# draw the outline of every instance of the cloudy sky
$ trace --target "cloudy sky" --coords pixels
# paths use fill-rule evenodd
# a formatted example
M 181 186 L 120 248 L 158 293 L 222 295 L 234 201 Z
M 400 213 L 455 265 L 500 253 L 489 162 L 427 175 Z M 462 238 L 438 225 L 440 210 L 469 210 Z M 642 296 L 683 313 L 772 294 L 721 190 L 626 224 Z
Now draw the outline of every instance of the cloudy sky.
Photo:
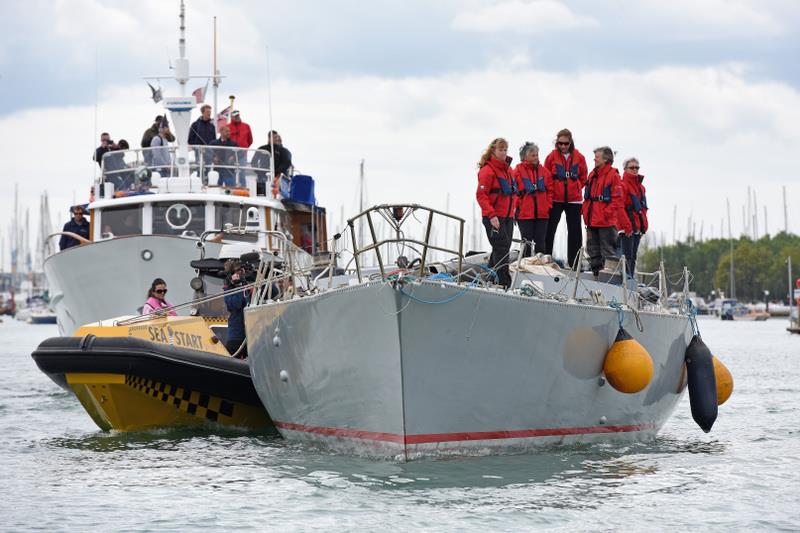
M 358 162 L 365 158 L 370 202 L 410 201 L 446 208 L 472 221 L 477 157 L 493 137 L 505 136 L 515 148 L 530 139 L 549 152 L 557 129 L 572 128 L 578 147 L 590 160 L 593 147 L 611 145 L 620 160 L 632 155 L 639 156 L 648 187 L 653 233 L 672 239 L 674 205 L 678 206 L 677 236 L 685 236 L 690 215 L 706 237 L 719 234 L 727 197 L 732 204 L 734 233 L 740 232 L 748 184 L 756 191 L 762 233 L 764 204 L 768 207 L 768 231 L 783 229 L 782 188 L 786 186 L 790 205 L 800 205 L 800 184 L 794 176 L 794 155 L 800 143 L 800 35 L 800 3 L 795 0 L 572 0 L 313 1 L 297 0 L 292 2 L 187 0 L 188 52 L 193 75 L 211 73 L 212 17 L 218 17 L 219 61 L 224 78 L 220 101 L 232 93 L 260 145 L 268 129 L 267 48 L 271 74 L 273 123 L 293 153 L 297 169 L 316 177 L 318 201 L 329 208 L 333 226 L 356 209 Z M 13 203 L 12 185 L 19 183 L 20 203 L 36 212 L 41 191 L 49 191 L 54 221 L 64 224 L 71 201 L 85 201 L 96 169 L 90 158 L 101 130 L 137 145 L 142 133 L 162 107 L 152 102 L 142 76 L 167 73 L 170 59 L 177 57 L 177 1 L 2 0 L 0 63 L 0 152 L 3 162 L 0 234 L 5 240 Z M 800 216 L 789 211 L 789 230 L 800 232 Z M 165 94 L 176 94 L 175 86 L 164 84 Z

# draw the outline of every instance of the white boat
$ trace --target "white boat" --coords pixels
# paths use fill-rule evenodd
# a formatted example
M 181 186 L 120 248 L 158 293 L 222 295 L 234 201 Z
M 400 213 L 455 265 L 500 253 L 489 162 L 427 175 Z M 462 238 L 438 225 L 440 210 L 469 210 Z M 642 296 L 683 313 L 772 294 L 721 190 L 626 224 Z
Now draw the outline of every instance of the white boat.
M 169 166 L 153 166 L 151 152 L 162 148 L 119 150 L 106 153 L 102 159 L 102 173 L 94 185 L 95 195 L 86 206 L 91 218 L 90 238 L 79 245 L 58 252 L 45 259 L 44 268 L 51 295 L 51 305 L 57 315 L 60 334 L 69 335 L 82 325 L 113 316 L 134 314 L 144 301 L 151 283 L 156 277 L 166 280 L 171 303 L 191 301 L 195 290 L 189 285 L 194 272 L 186 266 L 197 257 L 200 235 L 215 228 L 242 227 L 251 210 L 255 210 L 259 229 L 280 231 L 291 235 L 299 246 L 304 231 L 311 235 L 311 243 L 306 243 L 306 262 L 311 263 L 313 256 L 326 250 L 326 221 L 324 208 L 317 207 L 313 197 L 313 180 L 309 177 L 286 176 L 273 182 L 269 161 L 270 152 L 230 147 L 188 147 L 187 142 L 191 113 L 198 105 L 194 95 L 164 98 L 164 107 L 170 114 L 177 145 L 169 148 Z M 181 56 L 176 63 L 174 76 L 183 96 L 189 77 L 189 61 L 183 56 L 183 4 L 181 10 Z M 217 256 L 223 244 L 249 238 L 232 231 L 204 243 L 210 255 Z M 247 187 L 226 187 L 218 185 L 219 175 L 241 175 Z M 273 249 L 273 238 L 263 233 L 252 243 L 262 249 Z
M 612 283 L 600 283 L 554 267 L 515 274 L 512 289 L 507 292 L 492 284 L 480 283 L 460 248 L 448 251 L 431 243 L 430 230 L 434 218 L 448 215 L 416 205 L 373 207 L 347 222 L 352 227 L 379 217 L 396 220 L 396 238 L 360 243 L 353 248 L 357 278 L 349 283 L 273 301 L 257 301 L 244 311 L 253 384 L 281 434 L 288 440 L 310 441 L 343 452 L 407 460 L 425 455 L 511 453 L 550 443 L 568 443 L 610 438 L 640 440 L 653 438 L 670 415 L 685 390 L 684 353 L 693 334 L 687 315 L 670 313 L 662 301 L 654 304 L 639 299 L 636 292 Z M 603 376 L 604 357 L 617 336 L 620 319 L 652 357 L 654 372 L 648 386 L 639 392 L 626 394 L 612 388 Z M 380 272 L 367 278 L 359 267 L 365 254 L 375 253 Z M 382 260 L 388 247 L 405 249 L 393 272 Z M 429 264 L 431 250 L 453 252 L 452 271 L 446 263 Z M 418 218 L 428 227 L 423 237 L 414 238 L 403 224 Z

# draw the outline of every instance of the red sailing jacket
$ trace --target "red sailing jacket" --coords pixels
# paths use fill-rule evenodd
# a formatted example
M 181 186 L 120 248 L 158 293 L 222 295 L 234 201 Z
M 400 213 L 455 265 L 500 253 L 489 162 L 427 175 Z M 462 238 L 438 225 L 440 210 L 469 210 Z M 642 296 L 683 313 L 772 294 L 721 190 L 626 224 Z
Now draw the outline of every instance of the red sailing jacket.
M 516 190 L 515 181 L 509 166 L 505 161 L 500 161 L 493 156 L 478 172 L 478 185 L 476 193 L 476 198 L 481 208 L 483 217 L 492 217 L 505 218 L 513 216 L 515 205 Z
M 253 144 L 253 139 L 250 126 L 246 123 L 242 121 L 236 122 L 231 121 L 228 125 L 231 133 L 231 138 L 240 148 L 248 148 Z
M 548 219 L 553 197 L 553 181 L 549 171 L 543 166 L 539 164 L 534 167 L 530 162 L 524 161 L 516 166 L 513 172 L 519 196 L 517 203 L 519 210 L 518 219 L 522 220 L 535 219 Z
M 635 233 L 645 234 L 648 228 L 648 224 L 647 213 L 648 209 L 645 189 L 642 183 L 645 176 L 624 172 L 622 180 L 623 182 L 623 190 L 624 206 L 617 214 L 618 229 L 628 235 Z
M 544 165 L 551 174 L 554 182 L 553 202 L 580 202 L 584 199 L 582 192 L 587 180 L 587 166 L 585 158 L 578 150 L 574 149 L 568 163 L 559 149 L 555 149 L 546 157 Z
M 623 208 L 622 181 L 617 170 L 608 163 L 599 168 L 595 168 L 588 176 L 582 209 L 584 221 L 587 227 L 617 227 L 617 213 Z

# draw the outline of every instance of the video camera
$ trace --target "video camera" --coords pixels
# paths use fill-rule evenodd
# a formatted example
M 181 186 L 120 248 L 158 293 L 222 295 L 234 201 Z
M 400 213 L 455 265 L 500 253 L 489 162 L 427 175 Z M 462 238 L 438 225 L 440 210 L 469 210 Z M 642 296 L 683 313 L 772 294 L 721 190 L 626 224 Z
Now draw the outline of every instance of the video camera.
M 225 266 L 226 276 L 226 284 L 230 287 L 235 287 L 256 281 L 258 267 L 260 262 L 260 254 L 253 252 L 241 255 L 239 259 L 233 259 L 228 261 Z

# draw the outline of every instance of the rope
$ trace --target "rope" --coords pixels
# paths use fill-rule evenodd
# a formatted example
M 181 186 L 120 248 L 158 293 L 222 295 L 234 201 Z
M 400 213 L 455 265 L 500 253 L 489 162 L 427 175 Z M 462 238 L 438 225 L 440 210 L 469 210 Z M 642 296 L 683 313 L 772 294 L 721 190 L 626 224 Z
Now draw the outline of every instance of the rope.
M 434 301 L 426 300 L 416 297 L 412 294 L 405 291 L 402 285 L 399 285 L 398 288 L 400 293 L 415 301 L 419 303 L 431 305 L 445 304 L 449 303 L 453 301 L 467 292 L 468 288 L 467 286 L 454 295 L 450 297 L 438 301 Z
M 687 316 L 692 327 L 693 335 L 700 337 L 699 325 L 698 327 L 696 316 L 697 318 L 697 310 L 692 301 L 687 298 L 685 303 L 687 310 Z
M 614 300 L 607 305 L 616 310 L 619 326 L 621 328 L 623 328 L 624 317 L 624 313 L 623 306 Z

